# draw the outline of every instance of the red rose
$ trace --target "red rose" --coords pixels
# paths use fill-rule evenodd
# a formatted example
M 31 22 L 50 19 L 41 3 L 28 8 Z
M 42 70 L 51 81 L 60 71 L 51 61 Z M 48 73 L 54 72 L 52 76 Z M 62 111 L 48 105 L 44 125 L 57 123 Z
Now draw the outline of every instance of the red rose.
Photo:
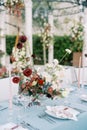
M 24 36 L 20 36 L 20 41 L 22 42 L 26 42 L 27 38 L 27 37 L 23 35 Z
M 12 78 L 13 83 L 19 83 L 20 79 L 20 78 L 16 76 L 17 77 L 13 77 L 13 80 Z
M 28 77 L 32 74 L 32 70 L 29 68 L 28 68 L 24 70 L 23 73 L 26 77 Z
M 42 79 L 38 79 L 38 83 L 39 85 L 43 85 L 44 84 L 44 80 Z
M 22 43 L 18 43 L 17 46 L 18 49 L 21 49 L 23 47 Z

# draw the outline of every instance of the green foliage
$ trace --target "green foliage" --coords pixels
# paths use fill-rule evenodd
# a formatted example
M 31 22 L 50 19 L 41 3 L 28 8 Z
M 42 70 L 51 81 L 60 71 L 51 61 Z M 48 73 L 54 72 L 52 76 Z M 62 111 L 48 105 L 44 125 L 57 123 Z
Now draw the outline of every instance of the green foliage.
M 61 64 L 66 65 L 72 65 L 72 61 L 73 53 L 74 52 L 76 51 L 77 47 L 77 45 L 76 42 L 74 42 L 72 41 L 70 36 L 54 36 L 54 58 L 59 60 L 60 61 L 62 57 L 63 57 L 66 52 L 65 53 L 65 49 L 69 49 L 73 52 L 70 54 L 67 54 L 63 61 L 62 60 Z M 33 35 L 33 52 L 36 58 L 34 60 L 34 64 L 40 65 L 44 64 L 43 57 L 43 46 L 41 42 L 41 37 L 36 35 Z M 6 46 L 7 54 L 10 55 L 11 55 L 13 46 L 14 46 L 15 42 L 15 40 L 16 36 L 6 36 Z M 82 50 L 82 46 L 79 46 L 78 44 L 78 46 L 80 49 L 81 50 Z M 48 49 L 46 49 L 46 54 L 48 51 Z
M 12 35 L 7 35 L 6 38 L 6 53 L 9 55 L 11 55 L 13 46 L 15 45 L 15 42 L 16 36 Z
M 43 47 L 41 41 L 41 37 L 36 35 L 33 35 L 33 54 L 34 54 L 36 58 L 34 59 L 34 63 L 37 64 L 43 64 Z
M 70 38 L 71 36 L 71 43 L 72 41 L 74 45 L 73 46 L 73 51 L 76 52 L 82 52 L 83 45 L 84 41 L 84 37 L 83 39 L 84 33 L 83 34 L 84 29 L 83 31 L 83 25 L 81 23 L 77 23 L 79 24 L 73 26 L 73 28 L 72 26 L 70 32 L 71 30 Z
M 54 36 L 54 58 L 59 60 L 60 61 L 63 56 L 64 56 L 66 52 L 65 49 L 70 49 L 72 51 L 72 46 L 73 46 L 69 36 Z M 64 59 L 60 64 L 67 65 L 71 65 L 72 63 L 71 64 L 72 58 L 72 53 L 71 54 L 67 54 L 65 58 Z

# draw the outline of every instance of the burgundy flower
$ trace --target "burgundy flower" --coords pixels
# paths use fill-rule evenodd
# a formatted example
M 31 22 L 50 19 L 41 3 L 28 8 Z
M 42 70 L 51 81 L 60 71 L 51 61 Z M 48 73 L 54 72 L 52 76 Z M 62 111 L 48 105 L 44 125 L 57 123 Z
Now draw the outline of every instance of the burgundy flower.
M 18 49 L 21 49 L 23 47 L 22 43 L 18 43 L 17 46 Z
M 21 36 L 20 37 L 20 41 L 22 42 L 26 42 L 27 38 L 27 37 L 23 35 Z
M 39 85 L 43 85 L 44 84 L 44 80 L 42 79 L 38 79 L 38 83 Z
M 26 77 L 28 77 L 32 74 L 32 70 L 29 68 L 28 68 L 24 70 L 23 73 Z
M 13 80 L 12 78 L 13 83 L 19 83 L 20 79 L 20 78 L 16 76 L 17 77 L 13 77 Z
M 35 59 L 36 55 L 35 57 L 35 54 L 30 55 Z
M 87 57 L 87 54 L 85 54 L 85 57 Z

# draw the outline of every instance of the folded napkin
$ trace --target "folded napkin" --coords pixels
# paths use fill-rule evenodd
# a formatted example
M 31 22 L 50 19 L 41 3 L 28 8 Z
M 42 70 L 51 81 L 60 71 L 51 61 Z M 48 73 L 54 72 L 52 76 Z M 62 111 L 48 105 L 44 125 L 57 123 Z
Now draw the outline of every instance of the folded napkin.
M 71 119 L 77 121 L 77 117 L 76 117 L 79 113 L 79 112 L 67 106 L 48 106 L 46 107 L 49 112 L 48 113 L 50 112 L 51 115 L 51 112 L 53 116 L 54 114 L 54 118 L 55 117 L 63 119 Z
M 29 130 L 22 127 L 23 126 L 18 126 L 17 124 L 10 122 L 6 124 L 0 126 L 0 130 Z

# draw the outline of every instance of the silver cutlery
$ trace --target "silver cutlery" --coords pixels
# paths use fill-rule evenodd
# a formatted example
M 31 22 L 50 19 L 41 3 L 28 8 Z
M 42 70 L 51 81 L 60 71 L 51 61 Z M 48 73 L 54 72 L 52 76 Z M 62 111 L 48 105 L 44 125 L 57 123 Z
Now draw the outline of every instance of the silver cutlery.
M 85 112 L 85 111 L 79 108 L 74 107 L 70 107 L 80 112 L 81 113 Z
M 0 109 L 0 111 L 7 109 L 9 107 L 3 107 L 5 108 Z
M 77 106 L 70 103 L 68 103 L 67 106 L 76 110 L 80 112 L 81 113 L 85 112 L 86 111 L 81 108 L 80 107 L 82 106 L 77 107 Z
M 13 130 L 19 127 L 19 125 L 15 125 L 15 126 L 10 129 Z
M 47 113 L 40 113 L 42 114 L 38 115 L 38 117 L 46 120 L 50 123 L 56 123 L 55 120 L 54 120 L 49 116 L 45 114 Z
M 21 126 L 28 128 L 30 129 L 28 130 L 39 130 L 39 129 L 31 125 L 31 124 L 24 121 L 20 123 L 23 125 Z

